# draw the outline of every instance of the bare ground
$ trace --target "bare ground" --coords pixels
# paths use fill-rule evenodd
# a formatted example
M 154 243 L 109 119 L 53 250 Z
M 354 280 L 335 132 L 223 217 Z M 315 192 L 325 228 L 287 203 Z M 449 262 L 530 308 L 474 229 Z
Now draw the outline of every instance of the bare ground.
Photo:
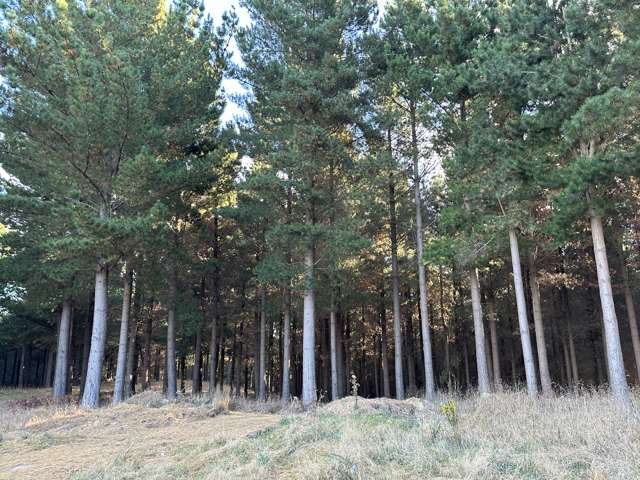
M 211 447 L 252 434 L 277 423 L 279 416 L 270 413 L 232 412 L 211 417 L 211 406 L 184 404 L 165 404 L 154 407 L 142 404 L 126 404 L 87 412 L 74 405 L 55 407 L 46 404 L 29 409 L 28 405 L 38 404 L 37 400 L 25 400 L 22 404 L 12 400 L 0 402 L 0 428 L 4 429 L 0 446 L 0 479 L 67 479 L 79 472 L 109 470 L 115 462 L 125 462 L 132 458 L 142 470 L 152 465 L 155 470 L 169 471 L 176 466 L 181 453 L 192 448 L 201 448 L 204 443 Z

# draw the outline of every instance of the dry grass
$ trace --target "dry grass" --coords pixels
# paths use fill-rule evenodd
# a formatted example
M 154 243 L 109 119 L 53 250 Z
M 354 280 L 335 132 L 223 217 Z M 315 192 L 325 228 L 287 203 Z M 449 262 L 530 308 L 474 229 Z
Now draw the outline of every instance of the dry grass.
M 73 404 L 62 405 L 50 404 L 24 408 L 19 404 L 6 402 L 0 405 L 0 431 L 3 437 L 0 446 L 0 479 L 52 479 L 75 478 L 87 479 L 106 478 L 118 479 L 131 478 L 176 478 L 188 476 L 181 466 L 185 451 L 207 449 L 250 434 L 276 423 L 279 417 L 271 414 L 226 412 L 222 415 L 210 416 L 211 409 L 218 407 L 223 400 L 218 399 L 212 402 L 203 398 L 173 403 L 166 402 L 158 392 L 145 392 L 116 407 L 107 407 L 92 411 L 86 411 Z
M 279 478 L 290 479 L 369 478 L 542 479 L 640 479 L 640 420 L 637 395 L 634 410 L 622 411 L 607 394 L 584 390 L 578 395 L 532 400 L 522 393 L 495 394 L 487 398 L 471 397 L 457 401 L 456 422 L 447 420 L 438 405 L 426 405 L 411 416 L 401 409 L 392 414 L 388 413 L 394 402 L 358 400 L 358 409 L 353 398 L 342 399 L 338 408 L 331 405 L 311 414 L 286 417 L 276 426 L 254 439 L 243 439 L 208 457 L 205 469 L 198 472 L 197 478 Z
M 446 397 L 431 405 L 414 399 L 404 402 L 358 399 L 357 409 L 352 396 L 308 413 L 299 413 L 296 405 L 284 417 L 268 413 L 281 407 L 279 401 L 263 404 L 232 399 L 225 393 L 218 393 L 213 403 L 206 397 L 184 397 L 177 403 L 168 403 L 154 391 L 139 395 L 122 405 L 86 413 L 74 406 L 34 408 L 9 425 L 14 428 L 0 445 L 0 478 L 147 479 L 180 479 L 277 478 L 291 479 L 376 478 L 554 479 L 640 479 L 640 397 L 635 393 L 633 410 L 621 410 L 606 393 L 586 390 L 549 399 L 532 400 L 517 391 L 480 398 L 474 396 L 455 400 L 456 414 L 447 418 L 440 409 Z M 0 414 L 0 429 L 8 425 Z

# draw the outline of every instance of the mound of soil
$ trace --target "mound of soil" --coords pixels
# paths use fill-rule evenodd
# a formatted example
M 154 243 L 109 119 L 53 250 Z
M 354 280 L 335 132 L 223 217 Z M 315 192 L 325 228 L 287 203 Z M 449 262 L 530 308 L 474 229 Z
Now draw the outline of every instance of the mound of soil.
M 338 415 L 344 416 L 349 415 L 355 412 L 364 413 L 384 413 L 399 416 L 405 416 L 407 417 L 419 415 L 426 411 L 426 406 L 423 400 L 416 398 L 412 398 L 404 400 L 400 400 L 385 398 L 378 398 L 370 399 L 361 397 L 357 397 L 357 401 L 352 395 L 344 398 L 333 401 L 323 407 L 324 410 Z

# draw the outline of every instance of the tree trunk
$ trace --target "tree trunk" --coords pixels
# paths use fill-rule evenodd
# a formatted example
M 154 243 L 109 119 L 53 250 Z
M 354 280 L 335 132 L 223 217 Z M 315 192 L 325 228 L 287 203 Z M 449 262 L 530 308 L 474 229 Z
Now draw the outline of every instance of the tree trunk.
M 284 313 L 283 330 L 282 372 L 282 388 L 281 397 L 283 402 L 289 402 L 291 395 L 290 377 L 291 377 L 291 310 L 291 280 L 287 278 L 287 284 L 284 293 L 284 302 L 283 309 Z M 293 191 L 290 184 L 287 189 L 287 199 L 286 206 L 287 224 L 290 224 L 292 213 L 292 199 Z M 287 249 L 287 264 L 291 264 L 291 250 Z
M 407 296 L 409 305 L 409 312 L 406 316 L 406 322 L 404 326 L 404 347 L 407 377 L 407 387 L 405 390 L 405 397 L 408 391 L 411 396 L 415 395 L 417 389 L 416 384 L 416 373 L 415 350 L 415 346 L 413 328 L 413 314 L 414 308 L 411 299 L 411 292 L 409 291 Z
M 26 357 L 26 351 L 27 349 L 26 344 L 22 344 L 20 351 L 20 361 L 18 369 L 18 381 L 17 386 L 20 390 L 25 387 L 25 377 L 26 363 L 25 365 Z
M 487 306 L 489 321 L 491 345 L 494 384 L 499 392 L 502 390 L 502 380 L 500 366 L 500 356 L 497 329 L 497 317 L 496 313 L 495 300 L 492 292 L 488 299 Z
M 384 289 L 380 288 L 380 297 L 379 318 L 381 326 L 381 337 L 380 341 L 381 345 L 381 364 L 382 372 L 383 392 L 384 398 L 390 398 L 391 395 L 390 390 L 390 382 L 387 346 L 388 341 L 387 334 L 387 322 L 384 298 Z
M 55 352 L 54 348 L 50 347 L 47 351 L 47 357 L 43 386 L 46 388 L 52 388 L 52 378 L 54 369 L 55 359 Z M 4 364 L 2 378 L 2 384 L 4 384 L 4 377 L 6 370 L 8 359 L 6 355 L 4 359 Z
M 345 325 L 344 346 L 345 368 L 345 393 L 348 394 L 350 393 L 351 385 L 351 376 L 353 372 L 352 364 L 351 347 L 351 332 L 352 334 L 350 313 L 348 310 L 345 315 Z
M 129 338 L 127 347 L 124 392 L 124 398 L 126 399 L 132 396 L 135 392 L 137 360 L 137 344 L 138 326 L 142 309 L 142 303 L 141 288 L 137 280 L 133 300 L 133 315 L 129 327 Z
M 431 340 L 430 335 L 430 326 L 426 282 L 426 273 L 423 261 L 424 250 L 423 243 L 423 232 L 421 208 L 421 204 L 419 162 L 416 126 L 416 117 L 415 104 L 411 103 L 411 124 L 413 167 L 415 212 L 416 224 L 416 252 L 418 271 L 419 299 L 424 360 L 425 390 L 425 395 L 427 400 L 431 401 L 435 399 L 435 386 Z
M 538 394 L 535 366 L 529 331 L 526 302 L 519 250 L 518 242 L 515 229 L 510 228 L 509 234 L 514 280 L 519 327 L 521 340 L 528 394 L 533 397 Z
M 68 352 L 68 358 L 67 362 L 68 366 L 67 375 L 67 389 L 66 394 L 70 395 L 72 391 L 73 370 L 72 359 L 74 359 L 73 336 L 73 314 L 70 321 L 69 335 Z
M 108 312 L 107 293 L 107 284 L 108 270 L 105 258 L 99 257 L 96 265 L 93 322 L 90 353 L 87 368 L 87 372 L 81 404 L 83 408 L 96 408 L 99 404 L 100 390 L 102 375 L 102 368 L 104 356 L 107 332 L 107 316 Z
M 56 360 L 53 388 L 53 399 L 59 399 L 65 396 L 67 391 L 68 353 L 69 338 L 70 334 L 72 306 L 70 300 L 65 300 L 62 305 L 62 311 L 60 319 Z
M 196 395 L 200 393 L 202 388 L 201 379 L 201 371 L 202 349 L 202 327 L 199 322 L 196 328 L 196 333 L 194 351 L 194 363 L 192 375 L 192 395 Z
M 553 395 L 551 376 L 549 371 L 548 358 L 547 354 L 542 313 L 541 297 L 537 274 L 534 254 L 532 252 L 529 257 L 529 286 L 531 291 L 532 307 L 536 339 L 537 352 L 539 371 L 543 395 Z
M 602 219 L 591 207 L 589 211 L 593 241 L 593 246 L 596 265 L 605 336 L 607 363 L 611 387 L 614 397 L 625 405 L 630 405 L 629 389 L 625 374 L 621 345 L 612 289 L 603 228 Z
M 623 282 L 623 289 L 628 320 L 636 368 L 637 381 L 640 383 L 640 335 L 639 337 L 637 318 L 633 296 L 629 281 L 629 275 L 626 266 L 624 251 L 621 244 L 620 249 L 620 256 L 621 274 Z
M 169 288 L 168 311 L 167 336 L 166 357 L 166 373 L 165 377 L 167 382 L 166 398 L 170 401 L 175 401 L 177 394 L 176 359 L 176 314 L 177 292 L 177 267 L 173 265 L 169 274 Z
M 92 316 L 87 316 L 83 329 L 82 352 L 81 380 L 80 389 L 80 398 L 82 398 L 86 382 L 87 371 L 91 344 L 92 326 Z
M 281 397 L 284 402 L 289 402 L 291 396 L 290 381 L 291 345 L 291 291 L 288 285 L 286 286 L 284 298 L 284 304 L 283 341 L 282 364 L 282 392 Z
M 563 336 L 562 341 L 562 345 L 564 364 L 565 369 L 567 373 L 567 380 L 569 385 L 575 385 L 575 380 L 572 374 L 569 346 L 567 338 L 568 333 L 567 331 L 567 335 Z
M 213 290 L 212 295 L 213 299 L 213 308 L 211 324 L 210 350 L 209 371 L 209 389 L 208 393 L 211 398 L 215 395 L 216 387 L 217 347 L 217 333 L 219 310 L 219 301 L 220 297 L 219 290 L 219 267 L 217 262 L 219 258 L 219 221 L 217 213 L 214 214 L 213 249 L 213 256 L 216 263 L 213 275 Z
M 310 240 L 305 250 L 304 263 L 304 270 L 305 282 L 303 304 L 303 374 L 302 401 L 304 408 L 312 407 L 315 403 L 317 398 L 316 394 L 315 349 L 315 299 L 314 268 L 315 258 L 313 241 Z
M 578 384 L 580 380 L 578 370 L 574 338 L 572 330 L 571 318 L 567 318 L 568 341 L 571 370 L 571 374 L 574 384 Z
M 154 301 L 153 298 L 149 304 L 151 310 L 146 314 L 144 329 L 144 348 L 142 362 L 142 370 L 143 374 L 142 383 L 142 387 L 143 391 L 150 388 L 152 376 L 151 367 L 152 334 L 153 332 L 153 318 L 152 314 L 154 307 Z
M 231 358 L 230 377 L 229 381 L 230 389 L 230 395 L 232 398 L 235 394 L 237 397 L 236 382 L 237 369 L 238 357 L 238 325 L 234 323 L 231 354 Z
M 336 322 L 337 326 L 337 353 L 338 387 L 338 396 L 342 398 L 345 394 L 345 384 L 346 380 L 345 367 L 344 343 L 343 320 L 343 313 L 340 307 L 338 305 Z
M 180 382 L 180 392 L 184 394 L 186 391 L 185 385 L 186 381 L 186 357 L 187 356 L 183 355 L 180 358 L 179 362 Z
M 330 304 L 330 357 L 331 379 L 331 399 L 332 401 L 337 399 L 339 395 L 338 390 L 338 380 L 337 357 L 337 319 L 334 286 L 332 288 Z
M 397 227 L 395 197 L 395 187 L 392 178 L 389 183 L 389 205 L 391 253 L 392 279 L 392 302 L 394 342 L 394 367 L 395 377 L 396 399 L 403 400 L 405 396 L 404 383 L 402 341 L 401 320 L 399 276 L 397 253 L 398 246 L 397 237 Z
M 153 378 L 155 382 L 159 382 L 160 380 L 160 373 L 162 368 L 161 365 L 161 349 L 160 345 L 157 345 L 156 347 L 154 359 Z
M 490 340 L 490 335 L 488 338 L 485 334 L 485 349 L 487 368 L 490 386 L 494 384 L 492 364 L 492 354 Z
M 218 366 L 217 364 L 218 372 L 218 378 L 217 382 L 221 390 L 224 390 L 224 369 L 226 354 L 225 336 L 226 322 L 226 318 L 222 317 L 219 323 L 220 327 L 219 328 L 218 351 Z
M 259 358 L 258 381 L 258 401 L 266 401 L 266 386 L 265 382 L 266 362 L 266 288 L 263 286 L 260 287 L 260 314 L 259 347 Z
M 260 305 L 258 305 L 254 315 L 254 366 L 252 374 L 253 380 L 254 394 L 257 400 L 258 399 L 259 393 L 259 383 L 261 367 L 260 345 L 261 341 L 260 336 Z M 256 299 L 259 300 L 260 296 L 260 291 L 258 286 L 256 289 Z
M 488 370 L 486 359 L 485 344 L 485 337 L 482 314 L 480 287 L 477 270 L 473 267 L 469 272 L 470 285 L 472 301 L 472 308 L 474 324 L 474 331 L 476 354 L 476 358 L 478 381 L 478 390 L 481 395 L 486 395 L 490 392 Z
M 239 330 L 238 363 L 237 373 L 235 381 L 235 388 L 236 396 L 241 396 L 240 390 L 242 373 L 244 369 L 243 370 L 243 366 L 246 365 L 246 361 L 244 357 L 245 353 L 244 328 L 244 316 L 240 322 Z
M 129 266 L 127 266 L 124 281 L 122 310 L 118 352 L 117 361 L 116 374 L 112 404 L 115 405 L 123 401 L 126 367 L 127 344 L 129 331 L 129 321 L 131 302 L 133 276 L 133 272 Z

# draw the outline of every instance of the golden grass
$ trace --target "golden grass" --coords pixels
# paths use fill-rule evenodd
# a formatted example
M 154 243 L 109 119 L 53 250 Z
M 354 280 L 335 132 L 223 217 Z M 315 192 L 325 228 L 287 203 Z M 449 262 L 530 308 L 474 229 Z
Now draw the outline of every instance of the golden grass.
M 437 405 L 430 405 L 410 416 L 385 413 L 388 407 L 382 406 L 376 414 L 367 407 L 356 409 L 352 398 L 352 411 L 323 409 L 311 414 L 286 417 L 277 426 L 254 439 L 243 439 L 210 456 L 204 470 L 198 472 L 197 478 L 243 478 L 323 479 L 336 478 L 380 479 L 389 478 L 521 479 L 640 479 L 640 423 L 637 394 L 633 411 L 622 410 L 604 393 L 585 391 L 577 395 L 533 400 L 521 393 L 496 394 L 487 398 L 471 397 L 456 401 L 456 422 L 449 421 L 439 407 L 446 399 L 441 399 Z
M 307 413 L 299 413 L 296 405 L 283 416 L 268 413 L 279 408 L 279 402 L 263 404 L 231 398 L 221 391 L 212 402 L 206 397 L 184 397 L 177 403 L 168 403 L 156 392 L 146 392 L 121 405 L 88 412 L 73 406 L 45 406 L 14 413 L 14 420 L 8 422 L 0 404 L 0 426 L 4 439 L 0 445 L 0 478 L 147 479 L 216 479 L 239 478 L 328 479 L 336 478 L 551 479 L 631 480 L 640 478 L 640 396 L 635 392 L 633 409 L 623 410 L 604 392 L 586 390 L 551 398 L 530 399 L 521 392 L 507 392 L 484 397 L 455 398 L 454 408 L 445 397 L 430 405 L 413 398 L 404 405 L 393 401 L 358 399 L 358 409 L 352 397 Z

